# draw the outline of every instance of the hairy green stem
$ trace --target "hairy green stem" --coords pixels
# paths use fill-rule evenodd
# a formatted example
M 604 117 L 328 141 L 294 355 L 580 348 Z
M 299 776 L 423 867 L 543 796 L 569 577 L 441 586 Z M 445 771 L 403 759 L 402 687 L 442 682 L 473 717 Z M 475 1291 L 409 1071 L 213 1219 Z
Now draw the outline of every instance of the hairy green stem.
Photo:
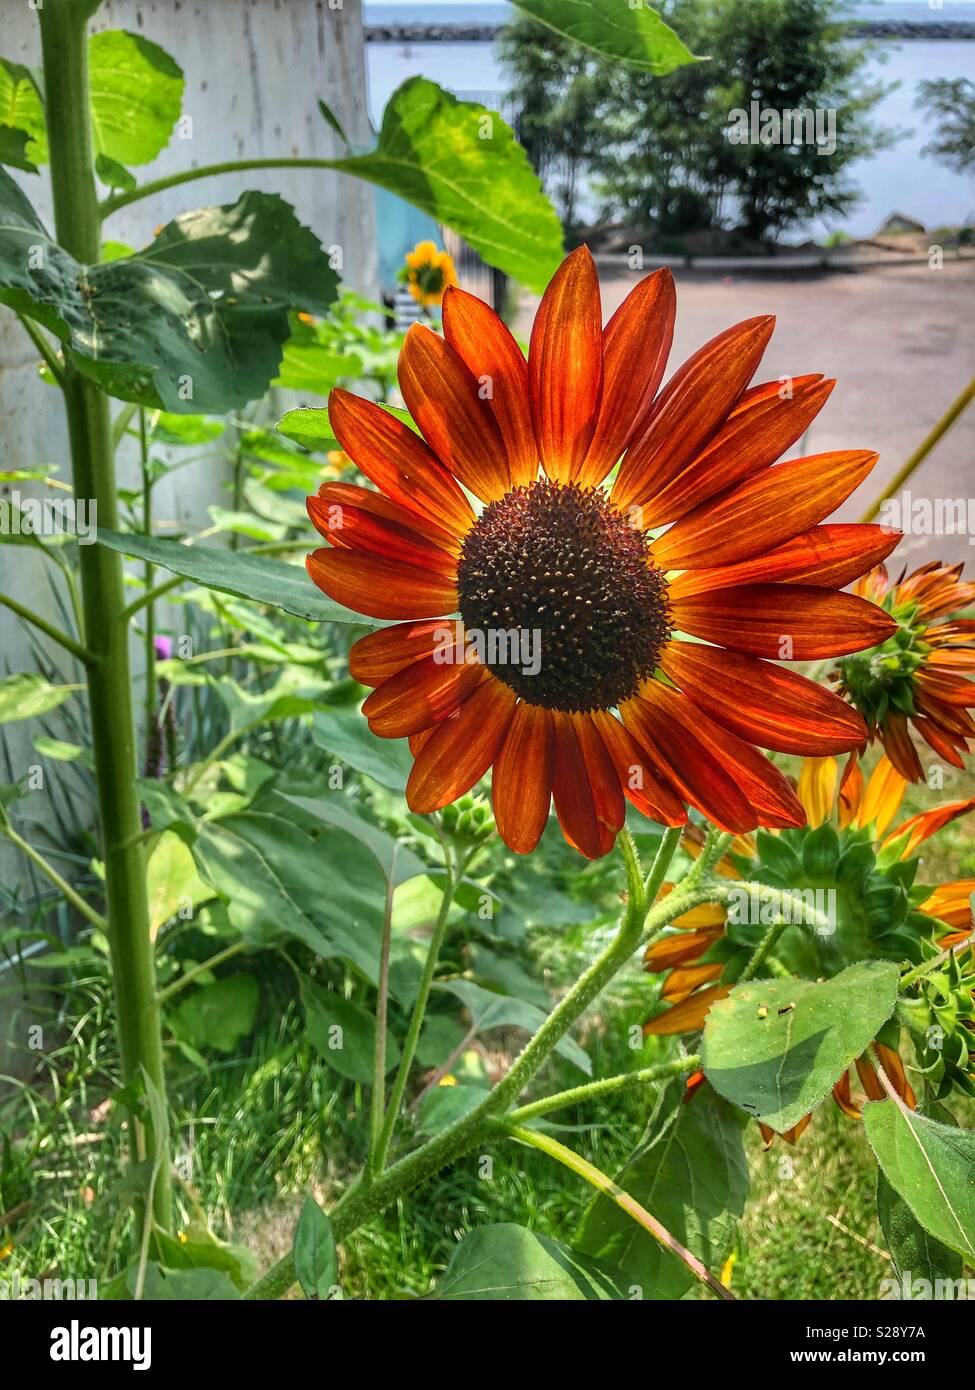
M 723 1300 L 736 1301 L 729 1290 L 641 1204 L 593 1164 L 549 1135 L 536 1130 L 509 1125 L 505 1126 L 513 1138 L 548 1155 L 582 1178 L 617 1205 L 622 1211 L 650 1234 L 666 1249 L 676 1256 L 698 1280 Z
M 144 1073 L 162 1100 L 159 1119 L 146 1121 L 147 1152 L 168 1156 L 162 1040 L 156 990 L 136 780 L 138 776 L 127 627 L 118 620 L 124 610 L 122 556 L 102 545 L 79 547 L 86 638 L 96 659 L 89 668 L 89 703 L 108 909 L 108 927 L 123 1078 L 128 1083 Z M 72 0 L 47 0 L 39 9 L 45 89 L 49 96 L 46 113 L 56 233 L 62 247 L 84 265 L 99 260 L 101 225 L 94 179 L 89 107 L 86 28 L 91 6 Z M 100 525 L 117 528 L 118 514 L 112 429 L 108 399 L 70 364 L 65 364 L 64 387 L 75 496 L 96 506 Z M 152 1195 L 153 1216 L 160 1228 L 170 1227 L 171 1192 L 168 1157 L 162 1162 Z
M 508 1121 L 519 1124 L 568 1106 L 581 1104 L 625 1088 L 650 1084 L 692 1071 L 701 1066 L 701 1058 L 696 1053 L 672 1061 L 580 1085 L 540 1099 L 511 1111 L 507 1117 Z
M 762 967 L 784 931 L 789 924 L 783 917 L 771 925 L 759 943 L 738 979 L 738 983 L 745 983 L 752 979 Z
M 155 603 L 150 599 L 146 606 L 144 625 L 145 663 L 145 719 L 146 767 L 149 767 L 152 747 L 158 728 L 157 697 L 155 668 L 156 664 L 155 647 Z M 152 488 L 146 415 L 144 407 L 140 407 L 138 412 L 140 453 L 143 505 L 143 532 L 148 539 L 152 538 Z M 146 561 L 144 565 L 143 586 L 145 594 L 151 594 L 155 570 L 152 562 Z

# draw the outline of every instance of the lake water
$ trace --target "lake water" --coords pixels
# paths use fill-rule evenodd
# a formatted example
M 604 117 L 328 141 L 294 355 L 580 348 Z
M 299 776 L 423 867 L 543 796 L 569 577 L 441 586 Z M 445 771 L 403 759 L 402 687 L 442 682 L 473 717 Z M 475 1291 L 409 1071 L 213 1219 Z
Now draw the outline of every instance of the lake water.
M 961 176 L 920 153 L 934 132 L 926 114 L 914 107 L 918 82 L 927 77 L 975 77 L 975 41 L 883 40 L 883 55 L 868 63 L 867 79 L 899 84 L 871 113 L 875 123 L 907 133 L 892 149 L 848 166 L 849 179 L 861 190 L 860 202 L 845 218 L 809 225 L 803 233 L 821 236 L 838 229 L 858 237 L 872 235 L 890 212 L 899 211 L 932 228 L 975 220 L 975 178 Z M 367 48 L 370 112 L 377 125 L 388 96 L 405 78 L 419 73 L 462 95 L 501 99 L 508 85 L 492 44 L 443 42 L 411 45 L 370 43 Z M 435 23 L 500 24 L 511 16 L 511 7 L 504 4 L 402 3 L 365 4 L 366 23 Z M 929 20 L 956 19 L 975 22 L 975 3 L 946 1 L 942 9 L 909 0 L 888 0 L 877 4 L 851 4 L 851 12 L 875 19 Z

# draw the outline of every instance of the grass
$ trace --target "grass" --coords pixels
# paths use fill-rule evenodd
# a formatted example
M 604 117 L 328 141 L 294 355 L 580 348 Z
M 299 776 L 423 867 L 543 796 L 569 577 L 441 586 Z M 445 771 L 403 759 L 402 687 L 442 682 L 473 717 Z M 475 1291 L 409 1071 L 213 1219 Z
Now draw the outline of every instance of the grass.
M 257 1029 L 236 1056 L 210 1058 L 202 1068 L 169 1044 L 177 1160 L 186 1182 L 184 1219 L 195 1194 L 217 1234 L 251 1247 L 263 1268 L 288 1249 L 302 1198 L 310 1191 L 327 1207 L 361 1164 L 368 1098 L 351 1083 L 337 1083 L 306 1038 L 289 971 L 267 958 L 261 963 L 262 1002 Z M 12 1248 L 0 1244 L 0 1275 L 102 1277 L 118 1266 L 128 1217 L 123 1137 L 107 1101 L 117 1082 L 108 980 L 96 971 L 78 975 L 56 1021 L 59 1041 L 31 1086 L 9 1083 L 0 1096 L 0 1215 L 28 1203 L 12 1224 Z M 889 1269 L 874 1209 L 875 1166 L 862 1129 L 826 1101 L 794 1148 L 779 1140 L 766 1152 L 756 1125 L 745 1129 L 752 1187 L 730 1275 L 732 1289 L 742 1299 L 873 1298 Z M 590 1193 L 583 1183 L 540 1154 L 496 1141 L 482 1154 L 474 1153 L 353 1237 L 344 1248 L 342 1280 L 347 1297 L 387 1300 L 425 1296 L 433 1288 L 460 1236 L 476 1225 L 509 1220 L 569 1240 Z M 579 1127 L 566 1140 L 605 1171 L 616 1171 L 644 1129 L 650 1096 L 623 1090 L 601 1107 L 558 1114 L 558 1122 Z M 627 1028 L 645 1017 L 649 981 L 635 971 L 619 979 L 590 1022 L 586 1041 L 598 1077 L 634 1066 Z M 975 841 L 965 821 L 950 826 L 928 845 L 919 878 L 929 883 L 975 873 Z M 574 977 L 593 943 L 578 932 L 534 934 L 535 974 L 554 987 Z M 975 777 L 955 775 L 939 797 L 911 788 L 900 818 L 936 801 L 975 795 Z M 495 1033 L 486 1059 L 491 1069 L 503 1066 L 520 1043 L 520 1035 Z M 547 1090 L 574 1084 L 579 1074 L 558 1059 L 543 1081 Z

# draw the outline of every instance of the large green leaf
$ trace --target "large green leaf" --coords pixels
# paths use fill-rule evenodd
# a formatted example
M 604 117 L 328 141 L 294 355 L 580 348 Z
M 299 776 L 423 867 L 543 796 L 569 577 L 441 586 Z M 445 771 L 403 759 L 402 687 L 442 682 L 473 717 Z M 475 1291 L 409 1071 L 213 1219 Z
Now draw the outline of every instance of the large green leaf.
M 375 1019 L 367 1010 L 334 991 L 323 988 L 303 975 L 300 980 L 300 992 L 304 1008 L 308 1037 L 324 1060 L 340 1074 L 348 1079 L 365 1084 L 372 1083 L 375 1051 Z M 399 1060 L 399 1048 L 394 1038 L 388 1033 L 386 1043 L 386 1070 L 390 1070 Z
M 385 107 L 377 148 L 371 152 L 335 161 L 335 167 L 390 190 L 461 234 L 484 259 L 534 290 L 543 290 L 563 256 L 561 226 L 524 152 L 500 116 L 475 103 L 460 101 L 429 80 L 419 76 L 408 79 L 393 94 Z
M 866 1105 L 863 1116 L 867 1137 L 892 1188 L 904 1200 L 921 1226 L 939 1241 L 975 1264 L 975 1134 L 937 1121 L 911 1110 L 899 1100 L 890 1099 Z
M 366 720 L 356 707 L 315 712 L 312 724 L 312 736 L 316 744 L 333 754 L 352 767 L 395 791 L 403 792 L 413 764 L 407 741 L 403 739 L 383 739 L 372 733 Z
M 732 1244 L 737 1220 L 742 1214 L 748 1190 L 748 1169 L 742 1143 L 743 1118 L 709 1088 L 704 1088 L 683 1104 L 683 1084 L 679 1080 L 668 1087 L 658 1108 L 659 1120 L 614 1181 L 653 1215 L 709 1269 L 719 1270 Z M 600 1193 L 589 1208 L 576 1244 L 580 1250 L 620 1269 L 622 1283 L 639 1288 L 643 1299 L 678 1299 L 695 1283 L 689 1269 L 607 1197 Z
M 98 542 L 133 558 L 143 559 L 208 588 L 276 607 L 308 620 L 349 622 L 366 626 L 380 626 L 384 624 L 365 618 L 338 604 L 318 590 L 303 567 L 240 551 L 197 545 L 189 546 L 175 540 L 157 539 L 99 528 L 97 534 Z
M 248 811 L 222 820 L 201 822 L 192 849 L 201 877 L 227 901 L 231 923 L 255 946 L 271 946 L 291 936 L 325 958 L 340 956 L 352 962 L 371 983 L 377 982 L 386 893 L 385 879 L 375 857 L 358 841 L 341 829 L 329 830 L 314 838 L 299 826 L 277 816 Z
M 80 685 L 73 684 L 57 685 L 51 684 L 37 673 L 20 673 L 0 679 L 0 724 L 26 719 L 47 713 L 64 703 L 75 692 L 85 688 Z
M 933 1298 L 935 1283 L 945 1280 L 955 1281 L 961 1278 L 963 1262 L 960 1255 L 932 1237 L 916 1219 L 906 1201 L 893 1189 L 882 1170 L 878 1168 L 877 1206 L 880 1223 L 897 1276 L 906 1283 L 910 1279 L 909 1297 Z M 917 1284 L 916 1280 L 923 1280 L 930 1288 Z
M 661 76 L 680 66 L 697 60 L 674 31 L 642 0 L 633 5 L 625 0 L 513 0 L 520 10 L 561 34 L 598 53 Z M 665 90 L 660 100 L 667 100 Z
M 337 278 L 317 238 L 295 218 L 292 208 L 276 195 L 247 191 L 235 204 L 190 212 L 167 224 L 146 250 L 93 266 L 82 266 L 48 235 L 25 195 L 4 170 L 0 169 L 0 301 L 37 319 L 60 338 L 71 361 L 111 395 L 179 413 L 223 414 L 263 395 L 279 366 L 292 308 L 324 312 L 336 296 Z
M 899 971 L 895 962 L 862 962 L 847 968 L 834 978 L 817 983 L 804 980 L 756 980 L 735 987 L 729 995 L 712 1006 L 705 1025 L 702 1046 L 703 1066 L 710 1082 L 720 1094 L 779 1133 L 788 1130 L 823 1100 L 843 1072 L 865 1051 L 896 1007 Z
M 618 1285 L 614 1271 L 574 1251 L 557 1241 L 512 1223 L 502 1223 L 472 1230 L 457 1246 L 434 1296 L 442 1300 L 485 1301 L 601 1301 L 626 1299 L 627 1295 Z
M 374 856 L 387 879 L 395 887 L 415 876 L 428 873 L 430 868 L 411 851 L 365 817 L 355 809 L 356 803 L 345 795 L 334 794 L 329 797 L 311 798 L 275 790 L 274 797 L 329 825 L 345 831 L 361 842 Z M 283 808 L 281 814 L 288 814 Z
M 182 71 L 173 59 L 159 46 L 136 34 L 121 30 L 111 30 L 92 35 L 89 41 L 90 108 L 95 151 L 122 165 L 139 165 L 152 161 L 168 144 L 173 128 L 180 115 L 184 83 Z

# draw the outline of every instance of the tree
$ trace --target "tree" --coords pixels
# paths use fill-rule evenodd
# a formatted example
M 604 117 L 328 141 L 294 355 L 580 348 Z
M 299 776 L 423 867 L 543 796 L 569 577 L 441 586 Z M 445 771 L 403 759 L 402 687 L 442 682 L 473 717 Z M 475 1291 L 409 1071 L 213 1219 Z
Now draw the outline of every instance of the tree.
M 507 30 L 502 56 L 518 82 L 514 95 L 528 128 L 521 135 L 541 174 L 554 167 L 572 169 L 572 211 L 577 207 L 580 178 L 587 173 L 603 214 L 665 235 L 728 225 L 739 225 L 752 239 L 771 238 L 811 218 L 846 212 L 859 196 L 848 176 L 849 163 L 888 144 L 890 139 L 867 119 L 885 89 L 863 79 L 868 46 L 852 41 L 841 18 L 839 0 L 663 0 L 659 10 L 695 52 L 711 57 L 660 78 L 596 56 L 525 20 Z M 756 142 L 734 143 L 728 136 L 739 111 L 750 118 L 754 102 L 756 112 L 803 112 L 808 126 L 801 143 Z M 825 147 L 808 139 L 818 119 Z M 560 198 L 565 221 L 570 204 Z
M 951 79 L 928 79 L 920 83 L 917 105 L 925 107 L 940 122 L 937 138 L 923 148 L 922 153 L 932 155 L 935 159 L 962 174 L 975 171 L 975 82 L 968 78 Z

